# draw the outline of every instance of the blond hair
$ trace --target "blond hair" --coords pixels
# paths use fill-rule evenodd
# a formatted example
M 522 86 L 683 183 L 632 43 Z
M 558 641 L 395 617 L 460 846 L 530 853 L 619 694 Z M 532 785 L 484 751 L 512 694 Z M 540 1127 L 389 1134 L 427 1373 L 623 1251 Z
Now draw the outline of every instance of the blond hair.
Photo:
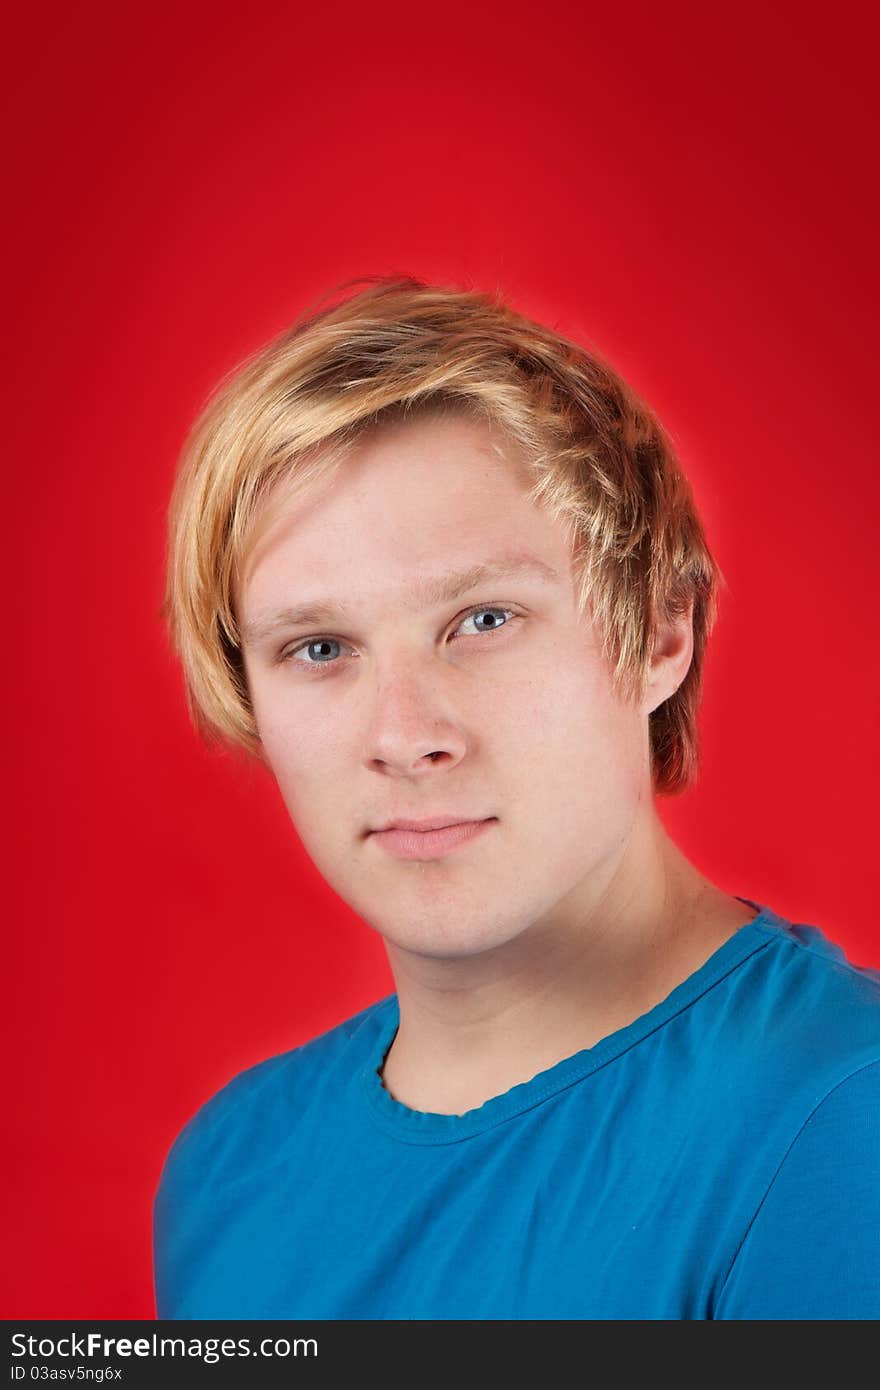
M 672 796 L 694 783 L 699 763 L 698 713 L 705 646 L 715 619 L 721 572 L 709 550 L 689 486 L 670 438 L 650 407 L 599 355 L 515 311 L 496 293 L 434 285 L 404 275 L 363 277 L 335 288 L 368 287 L 327 307 L 314 309 L 224 377 L 203 407 L 184 445 L 169 507 L 166 581 L 161 613 L 182 666 L 189 714 L 204 740 L 259 755 L 261 749 L 244 672 L 234 595 L 268 503 L 302 489 L 342 462 L 347 448 L 369 428 L 425 409 L 475 411 L 521 452 L 534 479 L 529 496 L 566 526 L 571 543 L 579 612 L 589 611 L 601 637 L 603 654 L 620 697 L 631 701 L 643 695 L 657 622 L 692 611 L 693 657 L 683 683 L 648 717 L 653 791 Z

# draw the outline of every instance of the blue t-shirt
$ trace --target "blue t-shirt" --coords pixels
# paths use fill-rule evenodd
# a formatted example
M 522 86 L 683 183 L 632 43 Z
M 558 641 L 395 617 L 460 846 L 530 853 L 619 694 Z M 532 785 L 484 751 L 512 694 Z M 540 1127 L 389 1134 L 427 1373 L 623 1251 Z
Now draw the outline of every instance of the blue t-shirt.
M 654 1008 L 616 1032 L 460 1116 L 409 1109 L 384 1089 L 379 1071 L 398 1027 L 398 996 L 390 994 L 322 1035 L 234 1076 L 183 1128 L 167 1156 L 155 1203 L 155 1284 L 160 1319 L 874 1319 L 880 1316 L 880 971 L 856 966 L 817 927 L 790 923 L 765 906 L 741 898 L 760 912 Z

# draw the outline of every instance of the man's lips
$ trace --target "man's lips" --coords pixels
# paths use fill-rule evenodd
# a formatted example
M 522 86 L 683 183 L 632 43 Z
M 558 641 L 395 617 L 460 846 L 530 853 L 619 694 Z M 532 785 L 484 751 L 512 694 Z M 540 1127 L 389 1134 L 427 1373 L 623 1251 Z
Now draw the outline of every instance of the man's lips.
M 430 817 L 414 818 L 395 818 L 376 828 L 372 833 L 381 832 L 394 829 L 420 831 L 426 831 L 445 828 L 453 825 L 475 823 L 487 818 L 481 817 L 472 817 L 465 814 L 452 812 L 450 813 L 439 813 Z
M 434 823 L 422 821 L 420 829 L 417 822 L 396 822 L 389 828 L 372 832 L 368 838 L 374 840 L 383 849 L 399 859 L 434 859 L 439 858 L 477 838 L 496 822 L 495 817 L 485 819 L 436 824 L 438 818 L 433 818 Z

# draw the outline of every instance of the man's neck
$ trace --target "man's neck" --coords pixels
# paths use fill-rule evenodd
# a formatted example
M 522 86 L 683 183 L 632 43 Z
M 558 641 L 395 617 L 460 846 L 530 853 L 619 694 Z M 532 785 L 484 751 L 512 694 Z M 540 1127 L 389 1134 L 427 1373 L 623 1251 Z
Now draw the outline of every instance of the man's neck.
M 538 923 L 533 937 L 526 932 L 502 950 L 452 961 L 425 960 L 388 948 L 397 988 L 401 1022 L 381 1072 L 384 1086 L 394 1098 L 415 1110 L 461 1115 L 629 1024 L 659 1003 L 755 915 L 753 910 L 708 882 L 669 841 L 664 842 L 663 893 L 653 902 L 630 903 L 630 913 L 613 909 L 609 893 L 586 923 Z

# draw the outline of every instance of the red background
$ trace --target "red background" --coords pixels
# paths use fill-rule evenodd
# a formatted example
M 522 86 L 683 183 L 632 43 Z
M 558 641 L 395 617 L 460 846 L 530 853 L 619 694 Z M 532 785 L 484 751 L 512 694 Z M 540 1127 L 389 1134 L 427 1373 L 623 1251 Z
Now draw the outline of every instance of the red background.
M 197 1104 L 240 1068 L 315 1035 L 393 988 L 380 939 L 333 894 L 304 855 L 271 779 L 203 750 L 187 721 L 180 678 L 159 621 L 166 507 L 178 450 L 194 413 L 218 377 L 343 278 L 396 271 L 502 289 L 515 306 L 599 347 L 655 405 L 676 439 L 729 587 L 710 646 L 703 714 L 704 768 L 696 790 L 659 808 L 681 846 L 720 886 L 822 927 L 859 964 L 880 964 L 870 867 L 875 855 L 877 707 L 876 220 L 871 202 L 877 119 L 873 42 L 865 10 L 807 7 L 553 4 L 355 7 L 328 0 L 319 5 L 88 5 L 19 15 L 7 43 L 7 383 L 4 547 L 7 609 L 8 1025 L 5 1317 L 152 1317 L 150 1206 L 164 1151 Z

